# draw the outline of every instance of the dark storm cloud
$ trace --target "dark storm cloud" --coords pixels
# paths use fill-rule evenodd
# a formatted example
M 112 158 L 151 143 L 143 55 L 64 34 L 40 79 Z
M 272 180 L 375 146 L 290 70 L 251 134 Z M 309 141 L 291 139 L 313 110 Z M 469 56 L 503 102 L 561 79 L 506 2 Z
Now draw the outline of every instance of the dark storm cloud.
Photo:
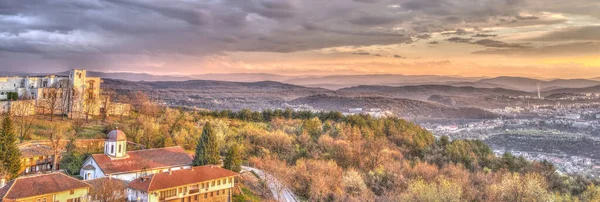
M 109 54 L 123 57 L 134 55 L 172 54 L 199 57 L 221 53 L 225 51 L 253 51 L 290 52 L 331 47 L 411 43 L 413 38 L 426 39 L 427 33 L 453 30 L 458 35 L 467 35 L 460 28 L 474 22 L 483 23 L 498 16 L 518 16 L 521 10 L 535 10 L 539 7 L 548 10 L 556 9 L 532 0 L 475 0 L 466 2 L 453 0 L 292 0 L 211 0 L 195 1 L 173 0 L 56 0 L 48 1 L 30 0 L 0 0 L 0 52 L 0 60 L 7 61 L 9 53 L 22 54 L 19 59 L 28 58 L 39 63 L 40 69 L 51 60 L 57 66 L 74 66 L 85 61 L 104 61 L 102 65 L 110 66 Z M 592 1 L 581 0 L 582 9 Z M 576 12 L 578 8 L 568 6 L 569 12 Z M 11 64 L 17 64 L 16 59 L 11 59 Z M 593 37 L 582 35 L 582 39 Z M 36 62 L 26 61 L 31 64 Z

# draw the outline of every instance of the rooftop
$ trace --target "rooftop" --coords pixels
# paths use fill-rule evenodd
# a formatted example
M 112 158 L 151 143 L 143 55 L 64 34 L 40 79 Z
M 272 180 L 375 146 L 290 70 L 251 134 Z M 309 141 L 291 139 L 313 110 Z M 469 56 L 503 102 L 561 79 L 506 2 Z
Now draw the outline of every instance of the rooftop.
M 117 128 L 117 129 L 114 130 L 108 133 L 107 139 L 110 140 L 116 141 L 125 140 L 127 139 L 125 133 Z
M 190 165 L 193 160 L 181 147 L 177 146 L 175 147 L 170 147 L 164 148 L 133 151 L 127 152 L 127 158 L 117 159 L 112 159 L 108 156 L 104 154 L 95 154 L 91 156 L 96 162 L 102 171 L 106 174 L 111 174 L 138 171 L 169 167 Z
M 75 189 L 82 188 L 86 188 L 90 187 L 90 185 L 79 180 L 68 176 L 62 173 L 56 173 L 25 177 L 21 177 L 14 180 L 10 182 L 4 187 L 0 189 L 0 196 L 3 200 L 6 199 L 17 199 L 29 197 L 42 195 L 51 193 L 55 193 Z
M 133 189 L 144 191 L 152 191 L 165 189 L 175 187 L 192 184 L 218 179 L 232 177 L 238 175 L 238 173 L 221 168 L 217 166 L 199 166 L 192 169 L 186 169 L 169 172 L 158 173 L 144 178 L 139 178 L 129 183 L 128 186 Z
M 48 156 L 53 155 L 53 151 L 51 147 L 44 145 L 32 145 L 34 146 L 30 146 L 19 148 L 19 149 L 21 152 L 21 158 L 28 158 L 42 156 Z

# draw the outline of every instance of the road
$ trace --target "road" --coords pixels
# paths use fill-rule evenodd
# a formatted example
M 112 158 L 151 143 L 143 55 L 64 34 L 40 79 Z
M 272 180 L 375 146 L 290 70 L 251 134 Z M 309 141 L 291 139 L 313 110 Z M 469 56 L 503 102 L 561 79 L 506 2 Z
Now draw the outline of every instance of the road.
M 276 178 L 269 174 L 268 174 L 261 170 L 256 168 L 244 166 L 241 167 L 245 171 L 253 172 L 257 174 L 260 178 L 266 182 L 270 190 L 274 197 L 274 199 L 280 202 L 298 202 L 297 197 L 289 188 L 282 183 L 277 180 Z

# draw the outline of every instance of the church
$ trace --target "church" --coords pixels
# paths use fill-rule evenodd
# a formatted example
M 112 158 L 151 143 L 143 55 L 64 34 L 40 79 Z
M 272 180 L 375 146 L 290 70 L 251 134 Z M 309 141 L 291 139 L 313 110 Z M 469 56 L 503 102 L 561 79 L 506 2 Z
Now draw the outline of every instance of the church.
M 86 159 L 80 172 L 82 179 L 86 180 L 90 180 L 98 178 L 107 177 L 115 178 L 129 182 L 137 178 L 157 173 L 166 172 L 183 169 L 191 169 L 192 157 L 188 154 L 180 146 L 132 151 L 127 151 L 127 139 L 125 133 L 117 128 L 109 133 L 105 141 L 103 154 L 94 154 Z

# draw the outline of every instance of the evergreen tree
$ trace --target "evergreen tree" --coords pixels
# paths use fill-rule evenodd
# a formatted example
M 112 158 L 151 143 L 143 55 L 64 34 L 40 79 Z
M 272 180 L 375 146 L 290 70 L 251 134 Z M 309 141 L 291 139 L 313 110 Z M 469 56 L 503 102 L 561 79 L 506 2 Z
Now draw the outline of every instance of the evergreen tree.
M 193 166 L 212 165 L 219 164 L 220 157 L 219 153 L 219 149 L 217 141 L 217 137 L 215 131 L 210 123 L 206 123 L 203 129 L 202 134 L 198 142 L 196 147 L 196 151 L 193 162 Z
M 242 162 L 241 155 L 241 150 L 239 146 L 240 145 L 235 144 L 233 145 L 232 145 L 228 151 L 227 155 L 225 158 L 224 164 L 224 168 L 235 172 L 240 172 L 241 170 L 241 160 Z
M 9 116 L 8 116 L 3 119 L 1 124 L 0 131 L 0 161 L 1 165 L 6 172 L 7 178 L 10 180 L 16 178 L 18 175 L 21 167 L 21 163 L 20 159 L 21 155 L 16 143 L 17 139 L 15 135 L 12 122 Z

